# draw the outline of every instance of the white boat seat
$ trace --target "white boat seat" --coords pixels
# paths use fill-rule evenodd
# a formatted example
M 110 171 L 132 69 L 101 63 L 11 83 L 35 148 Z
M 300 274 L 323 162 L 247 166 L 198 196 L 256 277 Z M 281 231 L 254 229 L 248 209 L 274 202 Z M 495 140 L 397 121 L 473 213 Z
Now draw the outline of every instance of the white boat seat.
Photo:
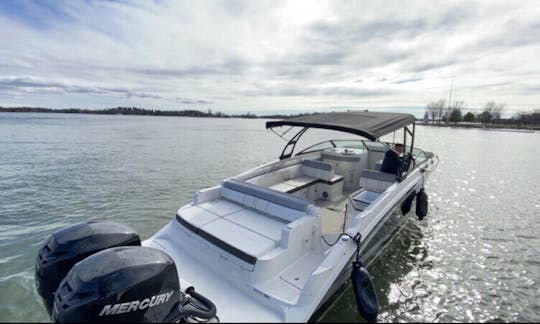
M 307 207 L 311 204 L 308 200 L 286 194 L 270 189 L 259 186 L 246 182 L 235 179 L 230 179 L 223 182 L 222 187 L 246 194 L 259 198 L 299 211 L 306 211 Z
M 368 207 L 371 203 L 379 197 L 381 193 L 385 191 L 389 187 L 396 181 L 396 175 L 394 174 L 372 170 L 366 169 L 362 171 L 360 179 L 360 183 L 361 189 L 352 195 L 352 199 L 355 205 L 355 209 L 363 210 Z
M 276 190 L 281 192 L 292 193 L 303 189 L 317 183 L 319 179 L 313 177 L 307 176 L 301 176 L 281 182 L 269 187 L 271 189 Z
M 258 258 L 277 246 L 277 242 L 236 224 L 220 218 L 201 227 L 201 230 L 211 235 L 213 243 L 220 242 L 221 244 L 215 244 L 223 248 L 223 242 L 224 243 L 233 248 L 255 258 Z
M 262 212 L 286 221 L 291 222 L 305 215 L 312 202 L 306 199 L 288 194 L 235 179 L 230 179 L 223 182 L 221 193 L 222 197 L 240 204 L 244 206 L 258 210 Z
M 241 227 L 228 222 L 223 225 L 223 219 L 217 218 L 210 222 L 203 225 L 204 229 L 193 224 L 192 220 L 188 220 L 183 217 L 184 213 L 177 213 L 176 220 L 183 226 L 190 231 L 196 234 L 216 246 L 249 264 L 254 265 L 257 260 L 257 256 L 262 254 L 275 246 L 274 242 Z M 240 236 L 247 237 L 255 243 L 238 240 L 235 236 Z M 244 243 L 248 243 L 247 253 L 245 246 L 241 246 Z M 249 247 L 252 243 L 254 247 Z M 217 225 L 210 225 L 215 223 Z
M 331 181 L 335 176 L 332 164 L 326 162 L 318 161 L 319 160 L 304 159 L 302 163 L 303 165 L 303 172 L 305 176 L 311 177 L 322 180 L 327 181 Z
M 360 179 L 360 186 L 365 189 L 371 191 L 378 192 L 380 193 L 385 191 L 389 187 L 396 181 L 396 176 L 395 174 L 373 170 L 366 169 L 362 171 Z
M 266 217 L 255 211 L 243 208 L 242 210 L 235 212 L 224 217 L 225 220 L 246 228 L 273 241 L 277 247 L 278 244 L 281 239 L 281 230 L 287 223 L 279 220 L 273 217 Z
M 222 183 L 221 194 L 222 198 L 205 204 L 191 206 L 179 210 L 176 219 L 183 226 L 223 250 L 250 264 L 254 265 L 259 258 L 282 244 L 286 248 L 291 240 L 297 240 L 292 233 L 298 232 L 299 225 L 307 222 L 311 224 L 317 220 L 312 216 L 318 214 L 318 208 L 305 199 L 259 186 L 235 179 L 229 179 Z M 226 205 L 227 213 L 216 213 L 213 207 L 215 204 Z
M 380 193 L 366 190 L 362 189 L 353 196 L 353 200 L 357 208 L 362 210 L 369 206 L 372 202 L 380 196 Z
M 280 244 L 282 228 L 286 226 L 286 222 L 281 222 L 273 218 L 267 217 L 262 214 L 235 204 L 238 208 L 230 209 L 230 212 L 221 216 L 197 205 L 179 209 L 175 219 L 187 229 L 210 242 L 217 247 L 225 251 L 250 264 L 255 264 L 257 259 Z M 234 204 L 223 200 L 218 200 L 211 203 L 219 202 L 221 206 L 223 203 Z
M 303 159 L 299 175 L 291 178 L 286 178 L 270 186 L 268 188 L 278 191 L 295 195 L 313 201 L 321 199 L 331 200 L 342 195 L 342 189 L 344 177 L 340 175 L 335 174 L 332 164 L 317 160 Z

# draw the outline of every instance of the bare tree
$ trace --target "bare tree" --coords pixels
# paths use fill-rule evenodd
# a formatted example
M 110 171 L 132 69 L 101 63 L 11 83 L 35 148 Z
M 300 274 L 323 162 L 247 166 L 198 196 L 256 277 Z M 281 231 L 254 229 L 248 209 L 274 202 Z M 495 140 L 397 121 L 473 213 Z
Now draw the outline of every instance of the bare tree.
M 497 121 L 501 119 L 501 114 L 505 107 L 505 104 L 497 104 L 495 101 L 491 100 L 493 101 L 489 101 L 485 104 L 484 111 L 480 114 L 478 115 L 478 119 L 483 123 L 488 123 L 493 121 Z
M 433 123 L 435 123 L 435 120 L 438 119 L 439 123 L 442 116 L 445 105 L 445 99 L 440 99 L 440 100 L 429 103 L 426 108 L 426 113 L 427 113 L 429 117 L 431 117 Z
M 492 115 L 492 119 L 496 121 L 500 120 L 501 118 L 501 114 L 505 107 L 505 104 L 496 104 L 494 108 L 493 107 Z

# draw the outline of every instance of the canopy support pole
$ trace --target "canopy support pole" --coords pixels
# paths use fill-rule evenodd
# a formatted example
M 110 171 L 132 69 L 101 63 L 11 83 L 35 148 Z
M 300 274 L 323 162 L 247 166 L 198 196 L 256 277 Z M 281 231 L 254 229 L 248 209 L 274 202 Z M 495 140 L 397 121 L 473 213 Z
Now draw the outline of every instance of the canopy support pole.
M 284 148 L 279 158 L 280 160 L 291 157 L 297 142 L 302 135 L 307 131 L 308 127 L 303 127 L 297 134 L 291 138 Z M 285 153 L 287 149 L 287 148 L 291 147 L 288 153 Z

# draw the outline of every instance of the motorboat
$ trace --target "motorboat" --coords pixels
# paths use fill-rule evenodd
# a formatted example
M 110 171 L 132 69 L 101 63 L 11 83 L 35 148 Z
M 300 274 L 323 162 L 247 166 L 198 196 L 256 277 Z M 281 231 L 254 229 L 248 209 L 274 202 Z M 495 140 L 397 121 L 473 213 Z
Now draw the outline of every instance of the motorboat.
M 223 180 L 217 185 L 197 191 L 192 201 L 180 207 L 172 220 L 148 239 L 143 240 L 127 225 L 106 221 L 96 221 L 75 224 L 56 232 L 45 242 L 36 259 L 36 285 L 52 320 L 58 322 L 112 321 L 159 322 L 306 322 L 316 320 L 350 279 L 353 283 L 360 312 L 369 321 L 376 320 L 378 308 L 376 294 L 366 269 L 407 222 L 411 209 L 422 219 L 427 213 L 427 197 L 423 186 L 439 162 L 436 154 L 414 147 L 415 117 L 411 114 L 349 111 L 305 115 L 266 122 L 266 128 L 283 137 L 293 134 L 276 160 Z M 404 150 L 402 166 L 395 174 L 379 171 L 385 154 L 394 144 L 380 140 L 382 136 L 403 131 Z M 296 144 L 311 129 L 339 131 L 355 138 L 326 140 L 296 152 Z

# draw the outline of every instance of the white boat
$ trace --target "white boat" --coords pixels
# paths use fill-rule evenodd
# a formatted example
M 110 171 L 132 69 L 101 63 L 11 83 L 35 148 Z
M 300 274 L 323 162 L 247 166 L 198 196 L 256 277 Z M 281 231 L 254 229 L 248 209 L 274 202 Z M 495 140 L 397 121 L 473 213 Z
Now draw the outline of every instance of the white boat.
M 266 122 L 266 128 L 276 130 L 300 129 L 286 144 L 278 159 L 224 180 L 215 186 L 197 191 L 192 201 L 179 208 L 175 218 L 152 236 L 141 243 L 142 247 L 120 248 L 116 246 L 138 244 L 104 243 L 100 253 L 93 252 L 74 258 L 74 265 L 60 284 L 54 282 L 48 308 L 54 321 L 121 321 L 125 319 L 139 321 L 186 321 L 209 320 L 227 322 L 304 322 L 315 321 L 350 276 L 373 261 L 395 234 L 407 223 L 409 210 L 414 206 L 420 218 L 426 215 L 427 199 L 423 189 L 427 177 L 438 165 L 437 155 L 414 147 L 415 117 L 408 114 L 365 112 L 333 112 Z M 90 289 L 111 276 L 119 279 L 119 270 L 169 262 L 176 268 L 178 289 L 157 285 L 156 290 L 129 295 L 128 283 L 83 303 L 73 295 Z M 52 261 L 51 251 L 64 243 L 63 249 L 70 251 L 69 242 L 78 242 L 106 231 L 95 224 L 84 224 L 93 228 L 81 236 L 74 235 L 74 230 L 66 229 L 51 236 L 36 262 L 36 280 L 40 293 L 45 289 L 47 266 Z M 380 164 L 391 144 L 377 140 L 382 136 L 403 130 L 404 168 L 395 174 L 378 171 Z M 329 140 L 295 152 L 296 143 L 309 129 L 325 129 L 344 132 L 357 137 L 344 140 Z M 355 286 L 359 307 L 377 307 L 374 293 Z M 165 259 L 149 256 L 145 260 L 133 261 L 134 256 L 151 251 L 161 253 Z M 114 251 L 116 265 L 107 270 L 101 270 L 100 259 L 111 259 Z M 182 307 L 209 311 L 211 316 L 199 313 L 182 312 Z M 117 230 L 107 225 L 111 232 L 128 234 L 129 230 Z M 161 315 L 148 315 L 152 311 L 158 314 L 158 307 L 165 307 Z M 183 315 L 171 316 L 172 308 Z M 46 303 L 50 289 L 42 294 Z M 82 312 L 78 305 L 91 309 Z M 370 280 L 364 276 L 355 280 Z M 114 296 L 112 302 L 104 296 Z M 77 310 L 77 316 L 68 312 Z

